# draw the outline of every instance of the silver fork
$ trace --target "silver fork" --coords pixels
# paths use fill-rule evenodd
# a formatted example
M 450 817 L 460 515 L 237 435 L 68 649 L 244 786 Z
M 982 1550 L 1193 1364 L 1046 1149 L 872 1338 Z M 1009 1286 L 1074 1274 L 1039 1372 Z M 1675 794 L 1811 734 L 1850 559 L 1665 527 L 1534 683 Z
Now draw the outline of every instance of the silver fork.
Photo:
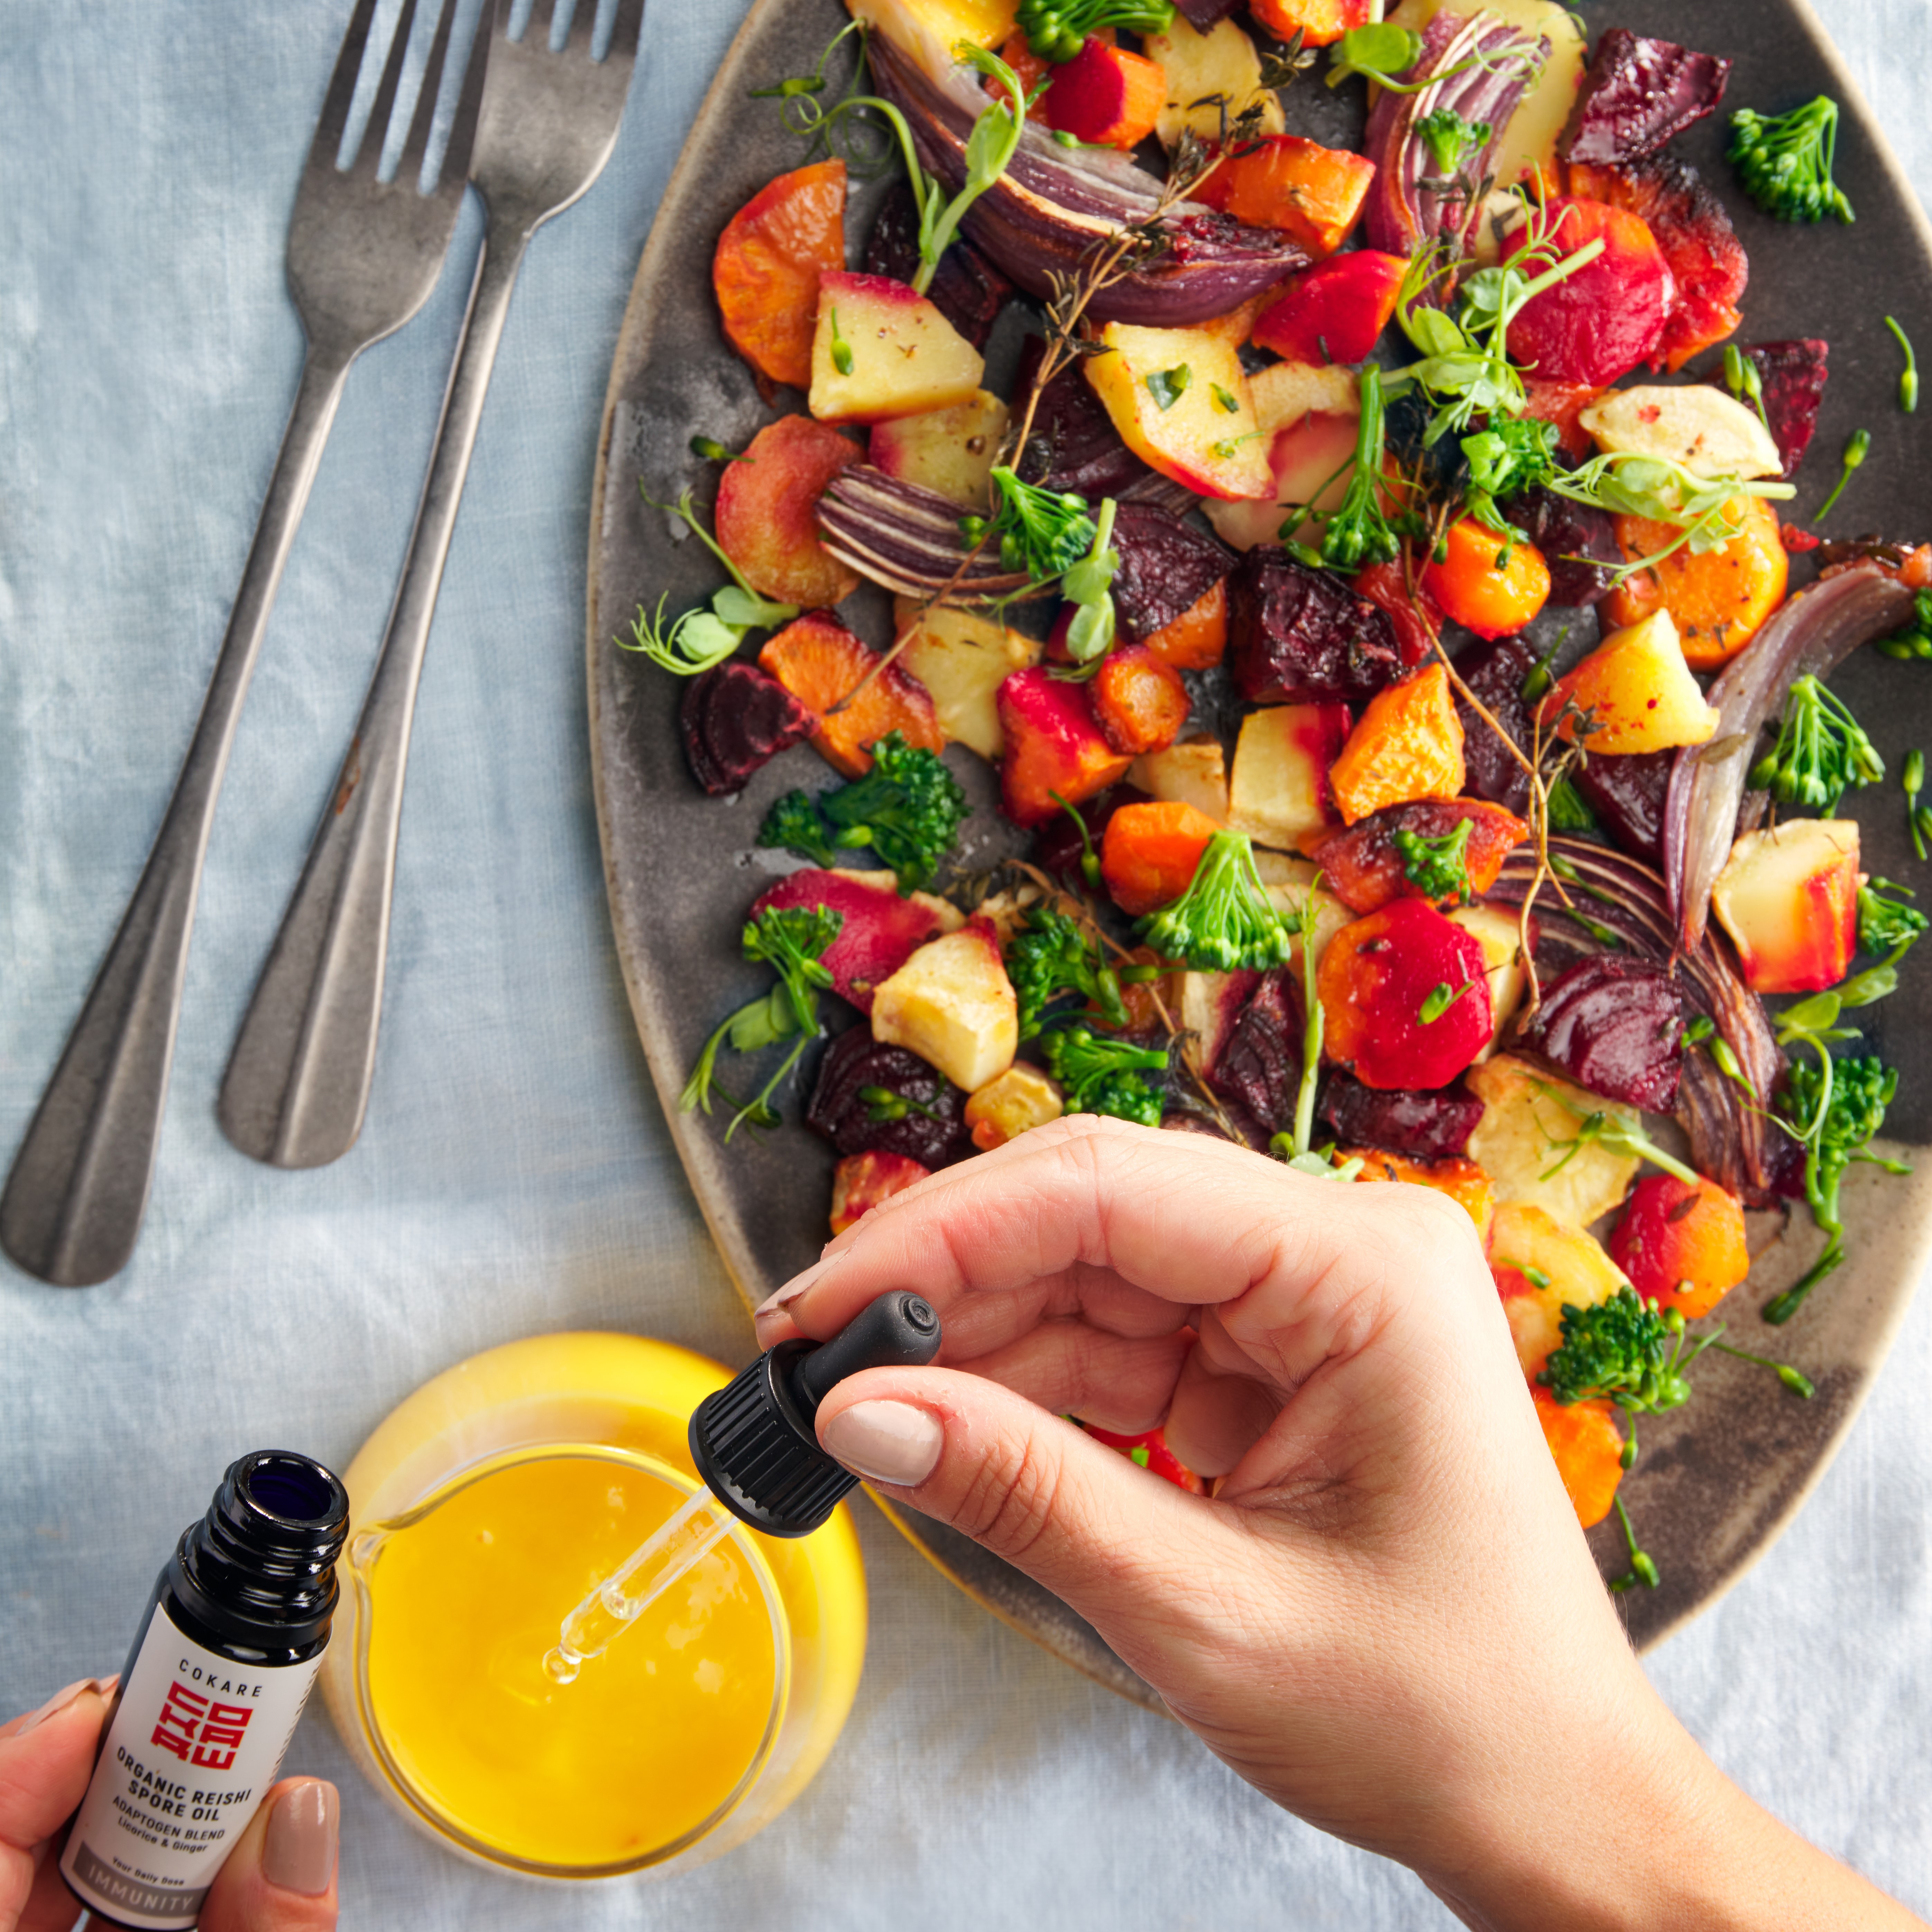
M 598 0 L 577 0 L 566 44 L 554 52 L 548 44 L 560 0 L 536 8 L 521 41 L 508 38 L 509 0 L 496 0 L 477 29 L 491 27 L 492 52 L 470 174 L 488 208 L 486 232 L 412 540 L 371 687 L 300 879 L 238 1034 L 220 1094 L 218 1118 L 230 1141 L 254 1158 L 291 1169 L 326 1165 L 346 1154 L 359 1134 L 373 1077 L 408 746 L 419 678 L 436 600 L 496 354 L 522 257 L 537 227 L 578 200 L 598 178 L 616 140 L 640 34 L 644 0 L 620 0 L 608 52 L 600 63 L 590 58 Z
M 437 279 L 462 200 L 490 40 L 477 34 L 437 187 L 428 195 L 417 191 L 457 6 L 450 0 L 439 24 L 395 181 L 381 184 L 376 176 L 414 20 L 416 0 L 405 0 L 364 136 L 347 169 L 337 166 L 375 10 L 375 0 L 359 0 L 340 51 L 296 199 L 287 244 L 286 277 L 308 343 L 298 393 L 196 732 L 148 862 L 0 1195 L 0 1243 L 22 1268 L 56 1286 L 89 1286 L 116 1274 L 131 1253 L 144 1213 L 161 1121 L 200 879 L 210 826 L 242 704 L 281 575 L 352 362 L 362 350 L 404 326 L 420 308 Z

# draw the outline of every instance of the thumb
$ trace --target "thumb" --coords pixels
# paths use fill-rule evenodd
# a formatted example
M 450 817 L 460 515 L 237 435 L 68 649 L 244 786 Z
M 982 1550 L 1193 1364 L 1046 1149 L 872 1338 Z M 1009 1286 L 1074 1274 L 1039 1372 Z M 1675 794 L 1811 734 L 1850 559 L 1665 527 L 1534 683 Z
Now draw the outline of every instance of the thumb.
M 332 1932 L 337 1922 L 338 1797 L 334 1785 L 316 1778 L 285 1780 L 275 1785 L 213 1882 L 198 1922 L 200 1932 Z
M 1215 1505 L 1142 1469 L 1073 1425 L 998 1383 L 973 1374 L 935 1369 L 884 1368 L 863 1372 L 836 1384 L 820 1404 L 815 1426 L 825 1451 L 880 1489 L 936 1520 L 948 1524 L 1033 1577 L 1093 1624 L 1130 1664 L 1159 1654 L 1172 1666 L 1174 1642 L 1191 1634 L 1211 1645 L 1215 1606 L 1181 1584 L 1225 1557 L 1228 1531 Z

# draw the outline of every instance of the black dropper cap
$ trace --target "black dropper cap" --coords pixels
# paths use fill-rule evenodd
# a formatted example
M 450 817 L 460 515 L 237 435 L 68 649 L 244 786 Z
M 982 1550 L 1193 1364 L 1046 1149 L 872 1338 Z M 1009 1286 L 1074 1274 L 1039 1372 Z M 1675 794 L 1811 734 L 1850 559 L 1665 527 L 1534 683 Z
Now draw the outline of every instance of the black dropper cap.
M 936 1357 L 942 1340 L 940 1320 L 931 1305 L 916 1293 L 897 1290 L 874 1300 L 832 1339 L 821 1346 L 798 1339 L 779 1344 L 701 1403 L 692 1418 L 688 1441 L 699 1472 L 718 1500 L 741 1519 L 766 1534 L 787 1538 L 805 1535 L 820 1527 L 859 1479 L 826 1454 L 818 1444 L 814 1425 L 819 1405 L 835 1384 L 865 1369 L 889 1366 L 925 1366 Z

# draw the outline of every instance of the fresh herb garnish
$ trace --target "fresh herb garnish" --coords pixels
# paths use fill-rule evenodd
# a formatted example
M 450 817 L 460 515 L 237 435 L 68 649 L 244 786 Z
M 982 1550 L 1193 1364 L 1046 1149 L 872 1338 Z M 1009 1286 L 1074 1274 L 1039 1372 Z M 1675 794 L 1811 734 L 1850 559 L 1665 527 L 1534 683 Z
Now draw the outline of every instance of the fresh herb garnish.
M 776 1126 L 778 1119 L 770 1099 L 819 1031 L 818 995 L 833 982 L 820 957 L 842 929 L 843 915 L 823 906 L 766 909 L 746 925 L 740 943 L 746 960 L 770 964 L 778 977 L 771 991 L 730 1016 L 708 1040 L 680 1098 L 681 1112 L 700 1108 L 710 1114 L 714 1094 L 735 1108 L 724 1136 L 727 1141 L 748 1119 L 755 1128 Z M 716 1081 L 716 1060 L 726 1040 L 739 1053 L 752 1052 L 795 1035 L 797 1044 L 760 1092 L 749 1102 L 740 1106 Z
M 1572 470 L 1553 470 L 1544 482 L 1552 493 L 1608 512 L 1678 526 L 1678 536 L 1654 554 L 1626 563 L 1616 574 L 1619 580 L 1652 567 L 1682 548 L 1700 555 L 1720 548 L 1742 533 L 1744 524 L 1732 504 L 1741 496 L 1785 500 L 1796 495 L 1795 486 L 1778 481 L 1744 478 L 1732 475 L 1705 478 L 1673 460 L 1624 452 L 1604 452 Z
M 797 607 L 773 602 L 756 592 L 704 525 L 688 490 L 673 505 L 664 505 L 644 494 L 646 502 L 682 520 L 722 562 L 734 581 L 713 595 L 710 610 L 695 609 L 682 613 L 667 627 L 664 618 L 668 596 L 662 596 L 653 614 L 639 605 L 632 623 L 631 638 L 614 638 L 618 648 L 642 654 L 661 668 L 679 676 L 694 676 L 710 670 L 732 656 L 752 630 L 776 628 L 789 622 L 800 614 Z
M 1556 456 L 1560 433 L 1555 424 L 1532 417 L 1498 417 L 1483 430 L 1462 439 L 1460 446 L 1470 468 L 1466 503 L 1468 512 L 1498 534 L 1515 541 L 1521 533 L 1503 519 L 1496 506 L 1546 482 L 1556 471 Z
M 1241 406 L 1238 398 L 1219 382 L 1210 382 L 1210 388 L 1214 405 L 1225 413 L 1238 414 Z
M 1902 776 L 1902 785 L 1905 796 L 1908 823 L 1916 856 L 1922 862 L 1927 860 L 1926 827 L 1918 801 L 1924 786 L 1926 770 L 1924 754 L 1916 748 L 1906 754 Z
M 1612 1594 L 1622 1594 L 1640 1584 L 1649 1589 L 1658 1587 L 1660 1580 L 1659 1570 L 1653 1558 L 1638 1545 L 1627 1508 L 1620 1495 L 1612 1500 L 1626 1541 L 1630 1567 L 1625 1574 L 1612 1581 L 1609 1586 Z
M 842 335 L 836 304 L 831 308 L 830 322 L 830 356 L 835 369 L 841 376 L 850 376 L 854 368 L 854 358 L 850 345 Z
M 1189 387 L 1192 377 L 1191 365 L 1184 362 L 1167 369 L 1150 370 L 1144 379 L 1144 386 L 1163 414 L 1172 409 Z
M 1869 452 L 1871 440 L 1869 431 L 1863 428 L 1856 430 L 1849 439 L 1843 454 L 1841 473 L 1837 484 L 1813 518 L 1814 524 L 1822 521 L 1834 508 L 1856 470 L 1862 466 Z
M 936 1121 L 942 1118 L 931 1106 L 890 1088 L 877 1084 L 860 1088 L 856 1097 L 866 1106 L 868 1120 L 876 1124 L 902 1120 L 914 1112 Z
M 1775 745 L 1751 767 L 1748 782 L 1754 790 L 1768 790 L 1782 803 L 1798 803 L 1833 814 L 1844 791 L 1882 781 L 1885 766 L 1870 739 L 1842 702 L 1813 675 L 1796 678 L 1790 686 Z
M 1806 106 L 1780 117 L 1768 117 L 1746 109 L 1732 115 L 1730 156 L 1748 194 L 1762 209 L 1781 221 L 1815 223 L 1834 213 L 1843 224 L 1855 220 L 1852 206 L 1832 178 L 1839 110 L 1835 100 L 1822 95 Z
M 1726 384 L 1733 397 L 1752 406 L 1768 432 L 1770 427 L 1764 399 L 1762 378 L 1756 364 L 1732 344 L 1726 344 L 1722 361 Z
M 1568 778 L 1561 777 L 1550 782 L 1547 788 L 1547 818 L 1550 830 L 1564 832 L 1588 832 L 1596 829 L 1597 821 L 1593 812 Z
M 1082 852 L 1080 865 L 1082 878 L 1090 890 L 1097 890 L 1102 882 L 1101 864 L 1087 822 L 1082 813 L 1060 793 L 1054 790 L 1048 794 L 1072 819 L 1082 842 Z
M 716 439 L 701 435 L 694 435 L 689 440 L 688 446 L 692 454 L 704 460 L 724 462 L 754 462 L 754 459 L 740 452 L 735 452 Z
M 1476 982 L 1473 978 L 1455 987 L 1446 982 L 1438 982 L 1424 998 L 1418 1012 L 1420 1024 L 1430 1026 L 1439 1020 Z
M 1317 1152 L 1312 1144 L 1325 1029 L 1325 1012 L 1319 996 L 1317 949 L 1313 942 L 1316 920 L 1315 896 L 1322 881 L 1319 873 L 1310 884 L 1296 922 L 1304 937 L 1302 971 L 1305 1017 L 1302 1064 L 1293 1131 L 1273 1136 L 1270 1150 L 1294 1171 L 1318 1179 L 1352 1183 L 1366 1164 L 1359 1156 L 1336 1162 L 1333 1146 Z
M 1702 1185 L 1703 1177 L 1651 1139 L 1636 1122 L 1619 1112 L 1603 1110 L 1586 1112 L 1547 1082 L 1532 1082 L 1539 1093 L 1554 1102 L 1577 1123 L 1577 1131 L 1572 1138 L 1561 1139 L 1543 1130 L 1549 1150 L 1564 1150 L 1554 1164 L 1538 1178 L 1546 1182 L 1567 1166 L 1586 1147 L 1595 1145 L 1616 1156 L 1646 1160 L 1693 1186 Z
M 1899 391 L 1900 408 L 1906 414 L 1915 413 L 1918 406 L 1919 383 L 1914 346 L 1895 318 L 1888 316 L 1884 318 L 1886 326 L 1896 339 L 1906 358 L 1906 365 L 1900 376 Z

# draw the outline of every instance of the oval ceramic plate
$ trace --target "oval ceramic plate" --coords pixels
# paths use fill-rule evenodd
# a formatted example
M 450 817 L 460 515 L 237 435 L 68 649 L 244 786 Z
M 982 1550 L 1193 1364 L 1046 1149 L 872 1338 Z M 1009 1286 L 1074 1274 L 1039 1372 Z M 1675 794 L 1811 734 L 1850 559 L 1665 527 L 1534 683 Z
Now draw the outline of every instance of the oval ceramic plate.
M 764 812 L 781 791 L 821 777 L 815 754 L 802 747 L 774 761 L 729 801 L 704 797 L 688 777 L 675 726 L 683 685 L 614 644 L 640 602 L 686 609 L 718 587 L 714 561 L 644 498 L 710 497 L 716 472 L 688 452 L 694 433 L 740 448 L 796 396 L 770 408 L 722 335 L 709 280 L 716 238 L 733 212 L 772 177 L 806 158 L 772 102 L 750 92 L 812 70 L 846 16 L 838 0 L 758 0 L 721 68 L 664 197 L 636 277 L 610 377 L 599 451 L 590 550 L 587 650 L 594 780 L 612 918 L 634 1019 L 689 1178 L 740 1291 L 754 1304 L 815 1256 L 825 1236 L 832 1154 L 797 1124 L 794 1093 L 785 1130 L 724 1146 L 720 1120 L 676 1112 L 686 1075 L 710 1030 L 766 982 L 738 958 L 737 933 L 771 862 L 753 844 Z M 1818 1384 L 1810 1403 L 1785 1396 L 1761 1372 L 1714 1354 L 1699 1365 L 1696 1401 L 1643 1431 L 1644 1455 L 1624 1490 L 1662 1574 L 1662 1587 L 1621 1598 L 1633 1639 L 1648 1646 L 1713 1600 L 1766 1548 L 1819 1478 L 1856 1414 L 1918 1276 L 1932 1231 L 1932 1166 L 1906 1180 L 1859 1166 L 1845 1184 L 1850 1260 L 1784 1330 L 1762 1327 L 1754 1310 L 1808 1266 L 1820 1244 L 1802 1210 L 1784 1237 L 1767 1216 L 1760 1265 L 1728 1308 L 1738 1342 L 1796 1359 Z M 1932 329 L 1932 249 L 1916 200 L 1803 0 L 1711 0 L 1695 11 L 1694 44 L 1735 61 L 1728 103 L 1780 111 L 1827 91 L 1845 108 L 1838 172 L 1858 212 L 1856 226 L 1782 227 L 1749 205 L 1723 158 L 1721 115 L 1675 144 L 1724 197 L 1751 257 L 1742 341 L 1821 335 L 1832 345 L 1831 380 L 1795 512 L 1808 517 L 1835 479 L 1835 457 L 1854 427 L 1869 427 L 1873 449 L 1832 527 L 1923 538 L 1906 506 L 1932 502 L 1932 442 L 1897 408 L 1898 353 L 1880 323 L 1886 313 Z M 1159 1700 L 1085 1623 L 1030 1580 L 944 1527 L 893 1511 L 898 1525 L 963 1589 L 1081 1670 L 1143 1702 Z M 1906 1152 L 1932 1142 L 1932 1038 L 1916 1024 L 1932 961 L 1930 940 L 1891 1001 L 1862 1013 L 1867 1045 L 1902 1070 L 1890 1125 Z M 1925 670 L 1864 653 L 1833 680 L 1892 764 L 1932 734 Z M 1870 871 L 1910 881 L 1916 874 L 1895 787 L 1853 799 Z M 964 866 L 982 867 L 1008 849 L 989 772 L 957 746 L 948 757 L 973 796 Z M 1334 142 L 1350 138 L 1346 106 L 1307 79 L 1287 97 L 1290 128 Z M 1669 38 L 1685 31 L 1682 4 L 1628 0 L 1592 18 Z M 877 644 L 886 641 L 887 613 L 861 596 L 846 614 Z M 1614 1517 L 1592 1535 L 1606 1574 L 1624 1567 Z M 856 194 L 848 235 L 856 256 L 878 190 Z M 1018 311 L 1001 324 L 1009 355 Z M 988 356 L 998 386 L 1000 335 Z

